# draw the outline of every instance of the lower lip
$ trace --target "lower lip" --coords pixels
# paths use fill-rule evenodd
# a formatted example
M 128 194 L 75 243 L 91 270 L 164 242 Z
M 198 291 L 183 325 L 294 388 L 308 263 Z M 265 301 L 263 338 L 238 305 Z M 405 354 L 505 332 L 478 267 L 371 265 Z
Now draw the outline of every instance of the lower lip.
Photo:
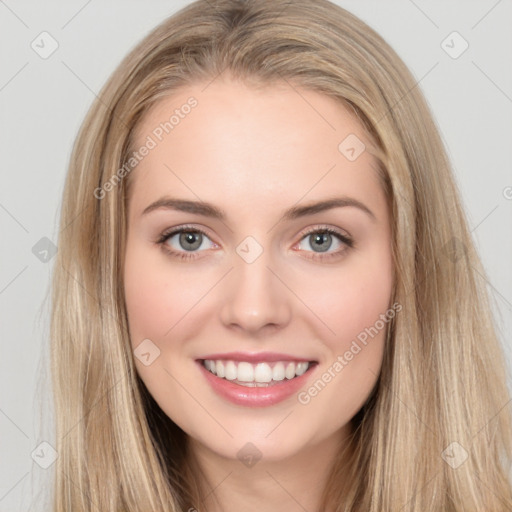
M 251 407 L 264 407 L 274 405 L 287 399 L 298 392 L 305 384 L 318 365 L 317 363 L 312 364 L 303 375 L 290 379 L 285 379 L 277 384 L 266 387 L 249 387 L 236 384 L 223 378 L 218 377 L 206 369 L 201 360 L 197 362 L 203 374 L 216 393 L 234 404 Z

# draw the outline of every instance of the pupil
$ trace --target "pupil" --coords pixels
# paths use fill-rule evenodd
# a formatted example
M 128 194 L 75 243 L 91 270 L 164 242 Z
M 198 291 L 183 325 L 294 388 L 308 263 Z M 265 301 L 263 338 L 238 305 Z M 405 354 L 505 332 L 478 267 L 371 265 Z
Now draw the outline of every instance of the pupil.
M 315 244 L 319 244 L 317 247 L 318 250 L 319 248 L 319 252 L 323 252 L 327 251 L 330 247 L 332 242 L 332 236 L 328 233 L 318 233 L 313 235 L 313 239 Z M 310 245 L 312 249 L 315 249 L 315 248 L 310 241 Z
M 184 232 L 180 234 L 180 244 L 184 249 L 189 251 L 194 250 L 200 247 L 202 242 L 202 234 L 195 232 Z

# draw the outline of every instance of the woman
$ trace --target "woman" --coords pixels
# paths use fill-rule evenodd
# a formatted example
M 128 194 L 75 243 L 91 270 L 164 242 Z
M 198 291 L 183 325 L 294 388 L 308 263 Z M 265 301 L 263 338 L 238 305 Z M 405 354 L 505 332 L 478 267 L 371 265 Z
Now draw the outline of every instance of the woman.
M 90 110 L 76 142 L 64 192 L 58 259 L 53 284 L 52 351 L 58 447 L 54 510 L 218 510 L 429 511 L 509 510 L 512 494 L 507 474 L 511 459 L 511 430 L 506 375 L 475 253 L 442 143 L 415 81 L 393 50 L 371 29 L 348 12 L 324 0 L 288 2 L 197 1 L 156 27 L 121 63 Z

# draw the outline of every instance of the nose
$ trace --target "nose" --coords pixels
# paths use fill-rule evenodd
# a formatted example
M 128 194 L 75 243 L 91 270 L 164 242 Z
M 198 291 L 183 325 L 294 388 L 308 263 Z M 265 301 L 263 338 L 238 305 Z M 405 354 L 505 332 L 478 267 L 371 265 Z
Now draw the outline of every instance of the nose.
M 221 321 L 226 327 L 256 335 L 260 333 L 281 329 L 289 323 L 291 318 L 291 311 L 290 292 L 277 276 L 265 251 L 257 260 L 251 263 L 247 263 L 241 259 L 236 264 L 223 286 L 221 301 L 220 316 Z

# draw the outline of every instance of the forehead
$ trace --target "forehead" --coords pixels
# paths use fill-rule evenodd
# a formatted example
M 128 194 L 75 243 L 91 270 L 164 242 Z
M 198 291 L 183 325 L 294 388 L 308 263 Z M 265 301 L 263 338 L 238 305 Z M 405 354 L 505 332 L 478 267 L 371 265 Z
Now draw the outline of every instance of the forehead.
M 220 78 L 209 84 L 193 84 L 178 90 L 153 106 L 137 129 L 134 150 L 145 145 L 152 148 L 130 174 L 133 201 L 138 208 L 158 195 L 170 193 L 192 199 L 225 200 L 233 197 L 244 198 L 247 206 L 266 203 L 270 200 L 294 203 L 307 194 L 313 200 L 315 195 L 339 191 L 345 193 L 375 195 L 380 187 L 377 172 L 377 162 L 367 150 L 357 155 L 363 146 L 370 147 L 370 142 L 359 121 L 342 103 L 326 95 L 292 86 L 287 83 L 256 87 L 237 81 Z M 355 147 L 357 159 L 345 151 Z

